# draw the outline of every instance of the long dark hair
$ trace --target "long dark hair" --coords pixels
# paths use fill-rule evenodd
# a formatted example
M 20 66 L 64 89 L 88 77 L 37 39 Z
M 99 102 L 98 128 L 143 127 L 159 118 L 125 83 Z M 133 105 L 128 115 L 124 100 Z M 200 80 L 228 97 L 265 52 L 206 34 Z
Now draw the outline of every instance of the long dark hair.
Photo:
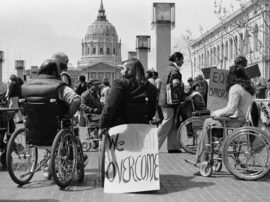
M 183 58 L 183 54 L 179 52 L 175 52 L 169 57 L 169 61 L 174 62 L 175 62 L 177 57 L 179 59 Z
M 227 91 L 229 91 L 229 90 L 233 85 L 237 84 L 241 85 L 244 89 L 252 95 L 256 94 L 255 93 L 255 89 L 251 81 L 248 76 L 247 76 L 243 67 L 241 66 L 233 65 L 235 66 L 231 66 L 229 72 L 227 80 Z
M 126 63 L 127 70 L 127 74 L 125 76 L 124 74 L 124 79 L 128 79 L 132 84 L 136 86 L 145 85 L 147 84 L 147 77 L 146 79 L 144 69 L 142 64 L 139 60 L 135 58 L 131 58 L 123 62 L 123 64 Z

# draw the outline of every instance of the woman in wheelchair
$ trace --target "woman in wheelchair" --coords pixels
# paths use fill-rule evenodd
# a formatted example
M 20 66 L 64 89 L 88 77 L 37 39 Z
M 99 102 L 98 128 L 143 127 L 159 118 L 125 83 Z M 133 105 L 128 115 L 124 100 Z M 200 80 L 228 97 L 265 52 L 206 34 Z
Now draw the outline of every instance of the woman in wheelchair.
M 197 164 L 206 161 L 208 156 L 206 152 L 204 152 L 204 146 L 211 143 L 210 137 L 210 132 L 208 129 L 212 127 L 221 127 L 223 126 L 221 122 L 214 118 L 221 117 L 230 117 L 245 118 L 249 107 L 255 97 L 254 98 L 255 93 L 255 89 L 252 83 L 246 74 L 243 66 L 239 65 L 235 65 L 230 67 L 230 68 L 227 80 L 227 90 L 229 93 L 229 99 L 226 107 L 212 112 L 211 114 L 212 118 L 206 119 L 203 125 L 202 135 L 200 137 L 196 154 L 196 159 L 195 163 Z M 232 127 L 239 127 L 239 123 L 232 119 L 232 120 L 226 123 L 227 126 Z
M 123 79 L 114 81 L 101 115 L 101 119 L 99 123 L 99 134 L 102 135 L 106 129 L 118 125 L 132 123 L 143 123 L 147 124 L 151 121 L 155 114 L 156 110 L 156 101 L 157 91 L 155 86 L 148 81 L 145 76 L 143 67 L 141 62 L 137 59 L 130 59 L 123 62 L 121 73 Z

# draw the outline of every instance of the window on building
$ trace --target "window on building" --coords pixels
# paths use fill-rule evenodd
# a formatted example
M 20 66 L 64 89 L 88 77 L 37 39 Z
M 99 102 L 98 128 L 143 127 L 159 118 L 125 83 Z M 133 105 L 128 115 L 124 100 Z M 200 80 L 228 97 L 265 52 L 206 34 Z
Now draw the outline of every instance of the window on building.
M 117 49 L 113 48 L 113 55 L 116 55 L 116 50 Z
M 255 24 L 253 34 L 253 41 L 254 51 L 258 51 L 259 50 L 259 46 L 258 33 L 258 26 L 259 25 Z
M 103 52 L 103 48 L 100 48 L 100 49 L 99 53 L 101 54 L 105 54 Z
M 96 48 L 94 48 L 96 47 L 92 48 L 92 54 L 96 54 Z
M 107 48 L 107 53 L 108 55 L 112 53 L 110 53 L 110 48 Z

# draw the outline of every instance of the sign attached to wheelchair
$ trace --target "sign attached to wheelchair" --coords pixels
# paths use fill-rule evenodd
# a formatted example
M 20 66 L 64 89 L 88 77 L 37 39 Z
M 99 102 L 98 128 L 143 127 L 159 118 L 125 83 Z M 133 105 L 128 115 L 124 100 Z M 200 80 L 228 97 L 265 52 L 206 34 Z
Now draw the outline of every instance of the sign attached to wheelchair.
M 159 167 L 158 144 L 157 131 L 157 127 L 153 125 L 143 124 L 125 124 L 114 127 L 109 130 L 109 140 L 106 141 L 105 150 L 105 175 L 104 192 L 109 193 L 119 193 L 134 192 L 154 190 L 160 190 Z
M 207 106 L 207 110 L 208 108 L 211 112 L 222 108 L 226 106 L 228 101 L 228 94 L 226 90 L 227 80 L 228 70 L 224 70 L 216 69 L 212 68 L 210 74 L 209 87 L 208 91 Z

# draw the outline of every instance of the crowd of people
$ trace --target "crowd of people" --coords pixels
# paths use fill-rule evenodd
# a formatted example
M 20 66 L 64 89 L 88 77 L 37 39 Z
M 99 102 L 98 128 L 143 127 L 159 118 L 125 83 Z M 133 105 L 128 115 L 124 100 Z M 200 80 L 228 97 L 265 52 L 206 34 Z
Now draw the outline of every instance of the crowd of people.
M 99 135 L 101 136 L 107 129 L 121 124 L 138 123 L 148 124 L 151 121 L 157 123 L 158 127 L 158 140 L 160 149 L 167 137 L 167 147 L 168 153 L 178 153 L 182 152 L 181 147 L 177 138 L 177 132 L 180 123 L 191 117 L 193 111 L 204 110 L 207 108 L 207 103 L 208 83 L 201 74 L 195 77 L 187 79 L 187 85 L 184 84 L 182 75 L 180 69 L 184 62 L 184 57 L 182 53 L 178 52 L 173 53 L 168 59 L 169 63 L 160 79 L 157 71 L 145 71 L 142 63 L 137 59 L 133 58 L 122 62 L 120 74 L 121 78 L 113 81 L 111 86 L 108 79 L 104 79 L 102 84 L 99 80 L 93 79 L 88 82 L 83 74 L 79 78 L 79 85 L 74 89 L 71 88 L 72 82 L 71 78 L 67 71 L 68 57 L 65 53 L 58 52 L 41 64 L 37 78 L 23 83 L 19 78 L 14 75 L 10 75 L 10 83 L 8 91 L 6 95 L 10 102 L 9 107 L 11 108 L 18 107 L 18 98 L 28 96 L 35 96 L 34 94 L 24 93 L 31 91 L 35 85 L 54 86 L 52 91 L 50 87 L 51 94 L 56 94 L 59 101 L 64 102 L 69 106 L 67 111 L 65 111 L 66 116 L 72 117 L 82 111 L 88 114 L 90 119 L 94 117 L 98 119 Z M 211 117 L 228 116 L 233 116 L 244 117 L 248 107 L 254 98 L 270 98 L 270 80 L 266 81 L 262 78 L 257 78 L 252 81 L 246 74 L 244 69 L 247 65 L 246 57 L 240 56 L 235 59 L 234 65 L 230 67 L 227 82 L 227 88 L 229 99 L 226 107 L 212 112 Z M 210 118 L 204 122 L 202 135 L 198 147 L 196 158 L 197 164 L 205 158 L 202 147 L 209 142 L 207 127 L 210 125 L 220 126 L 222 124 L 218 121 Z M 179 99 L 177 103 L 168 103 L 168 89 L 174 92 Z M 50 96 L 47 91 L 34 92 L 39 95 Z M 22 120 L 22 115 L 17 113 L 16 120 L 19 124 Z

